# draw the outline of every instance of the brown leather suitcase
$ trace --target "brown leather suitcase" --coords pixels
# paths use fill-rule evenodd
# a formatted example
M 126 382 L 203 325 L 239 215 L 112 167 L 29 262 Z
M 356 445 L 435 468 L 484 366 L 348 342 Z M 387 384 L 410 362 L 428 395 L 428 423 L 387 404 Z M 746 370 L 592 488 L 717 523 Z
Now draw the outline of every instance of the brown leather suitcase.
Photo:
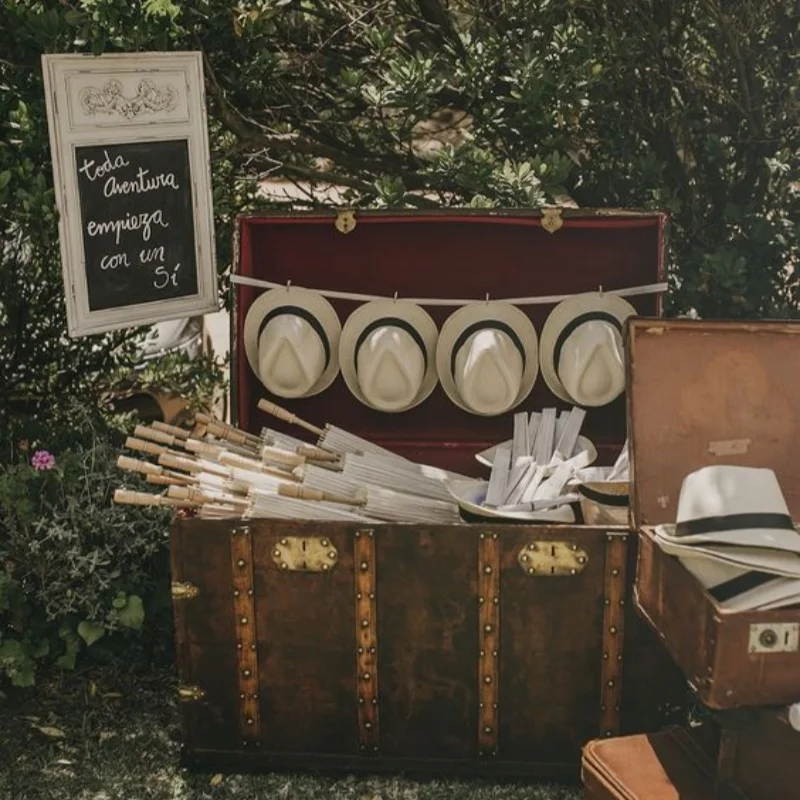
M 713 748 L 708 740 L 710 728 L 700 729 L 672 728 L 653 734 L 642 734 L 618 738 L 593 740 L 584 748 L 581 769 L 585 797 L 589 800 L 711 800 L 717 796 L 713 755 Z
M 581 747 L 593 737 L 657 729 L 671 710 L 684 703 L 685 681 L 634 611 L 631 596 L 636 540 L 626 527 L 571 525 L 435 526 L 180 519 L 171 533 L 173 596 L 183 724 L 184 764 L 206 770 L 286 769 L 578 778 Z M 448 211 L 425 213 L 376 212 L 261 215 L 239 219 L 235 239 L 235 271 L 245 279 L 342 292 L 410 297 L 505 297 L 561 294 L 655 284 L 662 278 L 665 217 L 654 212 Z M 458 471 L 484 475 L 473 454 L 510 436 L 512 416 L 478 417 L 455 408 L 439 387 L 423 404 L 403 414 L 380 414 L 359 404 L 340 379 L 320 395 L 292 402 L 269 397 L 240 353 L 243 319 L 259 288 L 241 283 L 234 287 L 234 422 L 252 432 L 281 425 L 257 409 L 262 396 L 317 424 L 330 422 L 413 459 Z M 624 398 L 588 412 L 585 430 L 600 452 L 598 463 L 612 463 L 626 437 Z M 564 408 L 540 379 L 521 409 Z M 535 542 L 547 568 L 532 575 L 523 551 Z M 630 298 L 642 314 L 660 313 L 657 294 Z M 540 332 L 551 305 L 524 306 Z M 359 303 L 339 298 L 332 301 L 342 321 Z M 429 311 L 439 325 L 453 309 L 432 306 Z
M 715 464 L 769 467 L 775 471 L 793 517 L 800 513 L 800 477 L 797 454 L 797 434 L 800 427 L 800 372 L 797 368 L 800 322 L 716 322 L 632 319 L 628 327 L 628 399 L 633 477 L 632 518 L 639 531 L 639 552 L 634 596 L 637 610 L 651 626 L 685 674 L 701 702 L 713 709 L 789 704 L 800 700 L 800 608 L 732 613 L 722 609 L 676 557 L 664 553 L 655 542 L 652 526 L 675 521 L 677 503 L 684 476 L 702 467 Z

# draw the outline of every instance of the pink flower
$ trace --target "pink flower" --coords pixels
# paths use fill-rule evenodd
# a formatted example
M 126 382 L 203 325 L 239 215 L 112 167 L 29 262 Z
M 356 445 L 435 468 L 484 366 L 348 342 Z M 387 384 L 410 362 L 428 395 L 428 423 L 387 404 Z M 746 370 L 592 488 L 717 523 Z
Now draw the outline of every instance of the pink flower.
M 55 459 L 53 455 L 47 451 L 43 450 L 37 450 L 32 457 L 31 462 L 32 467 L 37 470 L 51 470 L 55 465 Z

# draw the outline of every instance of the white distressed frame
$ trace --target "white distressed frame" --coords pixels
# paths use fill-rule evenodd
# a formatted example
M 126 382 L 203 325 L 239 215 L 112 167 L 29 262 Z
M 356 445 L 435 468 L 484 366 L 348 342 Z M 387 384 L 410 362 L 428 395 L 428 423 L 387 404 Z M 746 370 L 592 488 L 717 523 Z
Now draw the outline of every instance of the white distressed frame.
M 218 295 L 210 164 L 202 56 L 199 52 L 107 54 L 103 55 L 42 55 L 47 114 L 59 221 L 59 234 L 69 336 L 76 337 L 214 312 L 218 309 Z M 198 287 L 196 295 L 95 311 L 89 308 L 75 153 L 76 146 L 131 143 L 168 140 L 187 140 L 191 180 Z M 118 81 L 117 102 L 101 110 L 91 102 L 110 81 Z M 157 90 L 149 105 L 130 101 L 142 98 L 137 89 L 142 80 L 149 80 Z

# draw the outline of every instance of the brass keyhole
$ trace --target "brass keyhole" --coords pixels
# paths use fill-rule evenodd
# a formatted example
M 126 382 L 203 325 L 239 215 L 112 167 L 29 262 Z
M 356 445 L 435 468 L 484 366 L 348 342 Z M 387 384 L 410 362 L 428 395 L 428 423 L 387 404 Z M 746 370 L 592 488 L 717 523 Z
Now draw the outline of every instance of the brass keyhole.
M 776 634 L 773 630 L 769 629 L 762 632 L 759 638 L 759 641 L 762 646 L 770 648 L 775 646 L 777 644 L 778 638 Z

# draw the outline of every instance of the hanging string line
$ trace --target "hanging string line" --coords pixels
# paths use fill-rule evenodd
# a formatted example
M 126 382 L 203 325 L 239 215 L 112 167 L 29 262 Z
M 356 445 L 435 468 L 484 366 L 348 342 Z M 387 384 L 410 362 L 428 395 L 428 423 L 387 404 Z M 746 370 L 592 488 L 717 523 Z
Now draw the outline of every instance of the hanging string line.
M 402 299 L 423 306 L 464 306 L 484 301 L 480 298 L 462 299 L 419 298 L 399 298 L 397 294 L 391 297 L 328 290 L 310 289 L 327 298 L 365 302 L 380 300 Z M 605 290 L 599 287 L 601 292 L 625 297 L 664 293 L 669 285 L 665 282 L 619 289 Z M 494 300 L 516 305 L 555 304 L 584 292 L 577 292 L 572 294 L 511 298 L 490 298 Z M 285 288 L 289 285 L 237 275 L 231 275 L 231 283 L 267 289 L 278 289 Z

